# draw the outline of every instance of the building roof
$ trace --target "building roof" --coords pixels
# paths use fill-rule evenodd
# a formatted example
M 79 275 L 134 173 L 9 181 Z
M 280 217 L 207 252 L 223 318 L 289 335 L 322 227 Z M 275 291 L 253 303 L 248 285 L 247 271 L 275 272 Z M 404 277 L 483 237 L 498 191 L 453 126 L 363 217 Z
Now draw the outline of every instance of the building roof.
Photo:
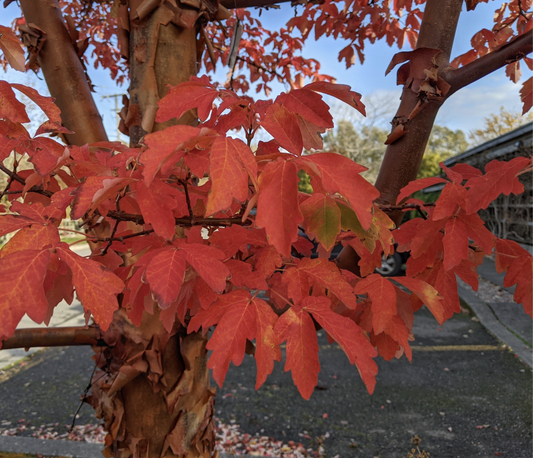
M 496 138 L 483 143 L 477 146 L 445 160 L 443 163 L 448 167 L 456 163 L 463 162 L 468 158 L 472 156 L 493 148 L 497 147 L 503 144 L 508 143 L 524 135 L 533 131 L 533 122 L 530 122 Z

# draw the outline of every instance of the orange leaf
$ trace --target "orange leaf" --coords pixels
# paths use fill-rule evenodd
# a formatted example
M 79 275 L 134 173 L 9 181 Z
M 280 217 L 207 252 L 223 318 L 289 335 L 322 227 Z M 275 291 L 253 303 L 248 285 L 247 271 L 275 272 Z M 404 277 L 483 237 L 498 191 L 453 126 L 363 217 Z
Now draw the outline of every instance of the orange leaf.
M 11 336 L 25 313 L 35 322 L 40 323 L 45 319 L 48 306 L 43 284 L 50 258 L 50 253 L 47 249 L 42 251 L 26 250 L 13 253 L 3 258 L 0 262 L 0 340 L 4 340 Z
M 5 81 L 0 81 L 0 118 L 5 118 L 14 123 L 25 123 L 30 121 L 26 113 L 25 106 L 15 98 L 15 94 L 11 88 L 11 85 Z
M 376 335 L 386 330 L 390 325 L 393 317 L 397 314 L 396 299 L 396 292 L 392 283 L 387 279 L 378 274 L 372 274 L 358 282 L 354 290 L 356 294 L 367 294 L 372 302 L 371 308 L 372 310 L 372 321 L 374 332 Z
M 305 219 L 304 222 L 306 227 L 306 231 L 316 236 L 317 241 L 321 243 L 326 250 L 331 250 L 335 244 L 337 236 L 341 230 L 341 212 L 334 200 L 330 197 L 320 193 L 315 193 L 301 205 L 301 210 Z
M 265 117 L 261 123 L 262 127 L 273 136 L 276 141 L 284 148 L 292 154 L 299 155 L 302 153 L 303 145 L 303 140 L 296 114 L 290 111 L 286 108 L 278 103 L 274 103 L 267 109 Z
M 60 241 L 58 230 L 54 225 L 43 225 L 35 224 L 30 227 L 24 227 L 19 231 L 4 245 L 0 251 L 0 259 L 3 258 L 12 253 L 25 250 L 42 250 L 46 248 L 56 246 Z
M 468 188 L 466 210 L 467 214 L 476 213 L 479 209 L 484 209 L 501 194 L 510 195 L 511 193 L 518 194 L 524 191 L 524 188 L 518 177 L 519 172 L 531 166 L 532 159 L 525 157 L 517 157 L 508 162 L 503 162 L 495 160 L 490 162 L 485 168 L 486 172 L 483 176 L 470 178 L 465 185 Z
M 275 336 L 273 327 L 276 321 L 277 317 L 268 304 L 260 299 L 252 298 L 248 291 L 236 290 L 220 297 L 218 301 L 206 310 L 201 310 L 194 316 L 189 325 L 189 332 L 196 330 L 201 326 L 205 329 L 217 323 L 216 328 L 206 348 L 213 351 L 207 366 L 213 370 L 213 377 L 220 387 L 223 383 L 231 361 L 237 366 L 240 365 L 244 357 L 246 346 L 246 341 L 256 339 L 257 347 L 256 359 L 257 363 L 257 381 L 256 385 L 258 389 L 273 369 L 273 360 L 281 360 L 281 352 Z
M 445 236 L 443 237 L 444 253 L 444 268 L 447 272 L 460 264 L 462 260 L 468 258 L 468 235 L 467 230 L 463 222 L 458 218 L 452 218 L 445 224 Z
M 177 207 L 177 203 L 173 197 L 179 194 L 179 191 L 166 184 L 159 180 L 154 180 L 148 189 L 144 182 L 140 181 L 135 184 L 137 192 L 137 201 L 146 224 L 151 224 L 156 234 L 168 240 L 172 239 L 175 234 L 175 228 L 176 224 L 172 209 Z
M 259 178 L 259 188 L 260 192 L 257 206 L 256 227 L 265 228 L 269 242 L 283 255 L 289 257 L 291 250 L 291 243 L 297 241 L 298 226 L 303 220 L 298 201 L 298 192 L 297 185 L 298 181 L 297 168 L 293 162 L 279 160 L 275 162 L 269 162 Z
M 318 344 L 315 326 L 311 317 L 302 307 L 297 305 L 286 311 L 278 320 L 274 328 L 279 344 L 287 340 L 285 371 L 291 371 L 293 380 L 303 398 L 309 400 L 318 381 L 318 374 L 320 370 L 320 365 L 318 357 Z
M 217 137 L 213 143 L 210 153 L 210 176 L 212 185 L 207 204 L 206 212 L 206 216 L 210 216 L 220 211 L 228 209 L 231 205 L 234 199 L 241 203 L 247 200 L 249 191 L 248 187 L 249 177 L 250 173 L 255 181 L 257 174 L 257 164 L 254 156 L 249 147 L 244 144 L 241 140 L 227 137 Z
M 0 237 L 10 233 L 22 228 L 30 225 L 34 223 L 33 220 L 24 216 L 8 214 L 9 215 L 0 215 Z
M 73 277 L 73 283 L 78 297 L 86 311 L 90 311 L 103 331 L 107 330 L 113 319 L 114 311 L 119 308 L 117 299 L 117 295 L 123 291 L 125 286 L 122 280 L 100 263 L 81 257 L 69 250 L 67 244 L 61 244 L 57 249 L 60 257 L 71 269 Z
M 334 128 L 333 119 L 329 111 L 329 107 L 322 99 L 322 97 L 315 92 L 306 88 L 293 90 L 287 93 L 283 93 L 276 98 L 276 102 L 284 106 L 290 111 L 301 115 L 304 119 L 318 127 L 327 128 Z
M 290 267 L 283 276 L 283 282 L 289 284 L 289 292 L 297 304 L 304 298 L 309 295 L 309 284 L 307 277 L 328 289 L 332 293 L 349 308 L 355 309 L 356 302 L 352 287 L 342 277 L 335 263 L 331 262 L 326 259 L 315 259 L 303 258 L 296 267 Z
M 281 361 L 281 352 L 275 332 L 274 327 L 278 318 L 276 314 L 268 303 L 260 299 L 255 298 L 253 302 L 256 314 L 256 348 L 255 357 L 257 368 L 257 376 L 255 390 L 259 389 L 266 379 L 268 375 L 272 373 L 274 366 L 274 361 Z
M 343 350 L 347 356 L 351 364 L 355 364 L 367 388 L 369 395 L 373 393 L 376 382 L 375 377 L 378 371 L 377 365 L 372 358 L 377 357 L 377 351 L 363 334 L 363 330 L 352 320 L 333 312 L 330 307 L 330 300 L 324 297 L 307 297 L 302 303 L 303 310 L 311 313 L 313 317 L 324 329 L 339 345 Z
M 309 90 L 310 90 L 330 95 L 348 104 L 360 112 L 361 114 L 366 115 L 364 104 L 361 101 L 361 94 L 350 90 L 352 89 L 347 85 L 330 83 L 325 81 L 310 83 L 303 88 Z
M 145 275 L 146 279 L 150 285 L 150 288 L 154 295 L 156 301 L 161 309 L 167 309 L 178 297 L 185 276 L 186 266 L 185 255 L 174 249 L 167 249 L 160 253 L 151 260 L 146 270 Z
M 200 135 L 201 129 L 197 127 L 179 125 L 168 127 L 162 131 L 157 132 L 146 135 L 143 141 L 149 147 L 141 154 L 141 161 L 144 166 L 143 175 L 147 186 L 150 186 L 155 176 L 162 166 L 174 159 L 174 163 L 178 159 L 181 146 L 188 140 L 196 137 Z
M 190 244 L 179 244 L 179 249 L 186 253 L 186 260 L 212 289 L 218 292 L 224 292 L 226 285 L 226 279 L 230 276 L 230 272 L 226 265 L 221 262 L 226 257 L 223 252 L 212 247 L 195 243 Z
M 304 157 L 297 162 L 306 168 L 312 167 L 319 172 L 322 184 L 327 192 L 331 194 L 339 193 L 343 196 L 348 199 L 353 209 L 357 215 L 362 226 L 365 230 L 369 228 L 372 222 L 372 211 L 373 201 L 379 197 L 379 191 L 361 176 L 359 174 L 367 169 L 366 168 L 339 154 L 329 153 L 319 153 Z M 313 175 L 317 176 L 312 170 L 308 170 Z
M 25 72 L 25 53 L 20 41 L 11 29 L 0 25 L 0 48 L 4 54 L 5 58 L 14 69 L 21 72 Z
M 427 283 L 418 279 L 402 277 L 393 277 L 394 281 L 398 282 L 413 292 L 426 306 L 441 325 L 444 321 L 445 317 L 445 310 L 443 304 L 443 300 L 436 289 Z
M 403 188 L 397 198 L 397 203 L 399 204 L 406 198 L 410 196 L 415 192 L 430 186 L 441 183 L 448 183 L 444 178 L 436 177 L 427 177 L 429 178 L 424 178 L 413 181 Z
M 180 119 L 185 112 L 191 109 L 198 108 L 198 116 L 200 120 L 205 121 L 208 117 L 212 109 L 212 105 L 215 99 L 218 95 L 218 90 L 207 81 L 197 79 L 196 81 L 188 81 L 171 88 L 166 95 L 158 103 L 159 108 L 156 118 L 156 122 L 164 122 L 174 118 Z
M 49 119 L 39 127 L 35 134 L 35 136 L 39 135 L 43 133 L 55 132 L 68 133 L 66 134 L 73 133 L 61 125 L 62 121 L 60 115 L 61 111 L 54 102 L 54 98 L 40 95 L 36 89 L 19 84 L 12 84 L 12 87 L 23 93 L 42 109 L 45 114 Z

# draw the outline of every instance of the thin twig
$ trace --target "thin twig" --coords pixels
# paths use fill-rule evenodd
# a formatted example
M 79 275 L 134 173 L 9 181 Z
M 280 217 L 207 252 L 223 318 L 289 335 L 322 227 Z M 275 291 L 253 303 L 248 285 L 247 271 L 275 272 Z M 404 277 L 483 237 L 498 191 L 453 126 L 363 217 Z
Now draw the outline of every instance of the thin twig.
M 179 180 L 179 183 L 183 186 L 187 205 L 190 219 L 190 223 L 192 227 L 193 226 L 195 221 L 194 215 L 188 190 L 188 177 L 184 180 Z
M 418 210 L 422 208 L 423 207 L 431 207 L 435 206 L 435 203 L 424 203 L 423 205 L 411 203 L 411 204 L 392 205 L 386 204 L 382 204 L 376 203 L 375 205 L 383 211 L 385 212 L 400 211 L 398 210 L 413 209 Z
M 24 178 L 10 170 L 0 163 L 0 170 L 7 174 L 13 180 L 18 182 L 24 186 L 27 184 Z M 47 197 L 52 197 L 54 193 L 43 189 L 39 186 L 34 186 L 27 192 L 33 192 L 41 194 Z
M 190 218 L 175 218 L 176 225 L 184 226 L 188 227 L 193 226 L 210 226 L 215 227 L 236 225 L 247 226 L 251 224 L 251 221 L 242 222 L 242 218 L 238 217 L 228 218 L 195 218 L 192 224 Z M 137 223 L 139 225 L 145 224 L 142 215 L 131 214 L 123 212 L 111 211 L 106 216 L 112 219 L 122 221 L 129 221 Z
M 94 383 L 101 379 L 106 373 L 93 382 L 93 378 L 100 361 L 103 351 L 102 353 L 102 349 L 99 353 L 98 359 L 95 363 L 90 377 L 89 382 L 83 393 L 80 403 L 73 417 L 72 423 L 69 429 L 68 433 L 71 434 L 75 426 L 76 418 L 83 405 L 87 398 L 87 394 L 92 387 Z
M 14 161 L 14 169 L 12 175 L 10 175 L 8 182 L 5 188 L 1 194 L 0 195 L 0 202 L 4 196 L 8 191 L 9 193 L 9 188 L 10 188 L 14 180 L 14 176 L 18 175 L 17 174 L 17 168 L 18 164 L 15 156 Z

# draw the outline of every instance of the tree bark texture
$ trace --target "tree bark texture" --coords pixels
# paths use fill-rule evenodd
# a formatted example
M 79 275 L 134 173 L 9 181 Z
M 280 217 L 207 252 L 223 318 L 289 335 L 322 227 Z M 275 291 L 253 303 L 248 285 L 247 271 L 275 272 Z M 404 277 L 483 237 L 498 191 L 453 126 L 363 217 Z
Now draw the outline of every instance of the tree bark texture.
M 442 102 L 437 100 L 426 102 L 423 110 L 411 119 L 408 118 L 420 100 L 419 95 L 407 83 L 403 89 L 400 106 L 393 121 L 393 128 L 396 122 L 405 123 L 405 127 L 408 131 L 404 136 L 388 145 L 375 186 L 381 192 L 380 203 L 394 205 L 401 189 L 416 178 L 435 119 Z M 427 48 L 440 50 L 435 63 L 442 72 L 448 65 L 457 25 L 462 5 L 462 0 L 427 0 L 416 49 Z M 401 219 L 401 212 L 393 218 L 398 225 Z
M 95 344 L 95 360 L 99 370 L 95 375 L 89 401 L 95 408 L 97 415 L 104 419 L 107 432 L 105 457 L 167 458 L 182 457 L 211 457 L 214 447 L 213 405 L 215 392 L 210 386 L 207 365 L 206 338 L 200 334 L 187 335 L 184 327 L 177 323 L 170 333 L 163 327 L 157 311 L 152 315 L 145 313 L 140 327 L 135 326 L 128 320 L 124 310 L 119 310 L 109 330 L 100 336 L 106 344 L 93 340 L 92 331 L 81 333 L 85 343 Z M 127 116 L 132 146 L 137 146 L 146 133 L 164 128 L 167 124 L 154 123 L 157 102 L 168 91 L 167 84 L 176 85 L 196 74 L 196 26 L 193 21 L 190 28 L 182 28 L 169 21 L 169 10 L 161 5 L 148 12 L 139 11 L 141 1 L 132 0 L 130 5 L 121 5 L 121 23 L 123 27 L 121 41 L 129 45 L 131 87 L 129 109 Z M 21 5 L 28 25 L 39 27 L 46 39 L 37 57 L 51 94 L 62 111 L 63 125 L 76 133 L 67 136 L 67 141 L 74 146 L 107 140 L 101 117 L 96 108 L 85 73 L 65 25 L 56 0 L 22 1 Z M 80 338 L 80 331 L 55 335 L 48 330 L 43 337 L 54 341 L 68 339 L 75 344 Z M 181 118 L 180 123 L 194 124 L 197 120 L 193 112 Z M 21 339 L 33 344 L 27 337 L 20 335 Z M 20 341 L 12 343 L 20 347 Z
M 443 100 L 430 100 L 424 103 L 423 109 L 415 116 L 411 118 L 411 114 L 419 102 L 419 94 L 413 90 L 410 84 L 405 84 L 402 93 L 400 105 L 392 123 L 394 128 L 401 124 L 407 132 L 400 138 L 388 145 L 375 185 L 381 194 L 379 202 L 383 204 L 395 205 L 397 197 L 403 187 L 416 178 L 435 119 Z M 435 63 L 442 71 L 448 64 L 463 0 L 427 0 L 416 49 L 428 48 L 442 51 L 436 58 Z M 354 249 L 347 245 L 342 251 L 336 260 L 339 267 L 358 273 L 359 269 L 358 264 L 359 258 Z M 401 211 L 389 214 L 397 226 L 401 221 L 403 214 Z
M 55 98 L 55 102 L 60 109 L 63 125 L 74 133 L 64 135 L 68 144 L 77 145 L 107 140 L 107 135 L 105 131 L 101 117 L 94 102 L 84 69 L 65 24 L 57 0 L 21 0 L 20 3 L 26 22 L 30 27 L 35 26 L 43 32 L 45 38 L 44 43 L 38 54 L 37 60 L 41 68 L 51 95 Z
M 163 326 L 156 308 L 153 315 L 145 312 L 140 327 L 133 326 L 122 309 L 118 312 L 110 330 L 103 335 L 109 347 L 97 347 L 95 356 L 100 372 L 95 374 L 90 402 L 95 408 L 98 416 L 104 419 L 107 433 L 105 456 L 137 457 L 142 458 L 211 457 L 214 449 L 214 434 L 213 411 L 215 390 L 210 387 L 207 365 L 206 337 L 196 333 L 187 335 L 185 327 L 177 323 L 170 334 Z M 139 146 L 147 133 L 161 130 L 172 124 L 197 124 L 195 112 L 186 113 L 179 121 L 156 123 L 157 102 L 168 92 L 168 85 L 174 86 L 189 79 L 196 74 L 196 24 L 190 28 L 180 27 L 170 21 L 173 13 L 163 3 L 148 12 L 142 10 L 140 0 L 131 0 L 129 5 L 123 5 L 120 15 L 127 39 L 130 68 L 129 102 L 123 121 L 129 133 L 131 147 Z
M 196 26 L 189 29 L 177 26 L 168 20 L 172 13 L 166 6 L 162 5 L 144 17 L 140 18 L 138 12 L 142 0 L 131 0 L 129 11 L 129 49 L 130 77 L 129 102 L 126 125 L 129 131 L 130 141 L 130 146 L 138 146 L 142 138 L 145 134 L 163 129 L 175 123 L 193 125 L 198 121 L 194 112 L 187 112 L 179 121 L 173 120 L 163 123 L 155 123 L 158 101 L 165 96 L 169 89 L 168 85 L 174 86 L 182 82 L 188 81 L 191 75 L 196 75 Z
M 187 335 L 185 328 L 177 324 L 170 334 L 163 328 L 157 313 L 150 315 L 146 314 L 140 327 L 133 326 L 123 312 L 118 311 L 116 318 L 104 337 L 109 346 L 96 348 L 95 360 L 99 369 L 95 372 L 91 394 L 87 401 L 96 409 L 97 416 L 104 419 L 106 434 L 104 457 L 137 457 L 142 458 L 211 457 L 215 439 L 213 419 L 215 391 L 209 386 L 209 375 L 206 365 L 207 360 L 206 339 L 199 333 Z
M 99 329 L 94 326 L 89 327 L 68 327 L 46 328 L 28 328 L 16 330 L 13 336 L 6 340 L 0 343 L 2 349 L 24 348 L 61 346 L 84 345 L 96 345 L 102 342 Z

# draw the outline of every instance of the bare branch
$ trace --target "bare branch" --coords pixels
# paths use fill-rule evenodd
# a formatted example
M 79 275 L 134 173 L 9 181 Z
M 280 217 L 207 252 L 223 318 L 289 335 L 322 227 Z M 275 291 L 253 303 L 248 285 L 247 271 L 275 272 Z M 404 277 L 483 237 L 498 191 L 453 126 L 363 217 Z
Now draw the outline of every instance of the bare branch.
M 243 222 L 241 217 L 227 218 L 195 218 L 193 223 L 188 216 L 187 218 L 175 218 L 176 225 L 189 227 L 192 226 L 224 226 L 239 225 L 246 226 L 252 224 L 249 221 Z M 130 221 L 140 225 L 144 225 L 144 220 L 142 216 L 118 211 L 110 211 L 107 215 L 109 218 L 121 221 Z
M 102 339 L 100 329 L 94 325 L 90 327 L 67 327 L 45 328 L 37 328 L 17 329 L 13 336 L 1 343 L 1 349 L 27 348 L 38 347 L 71 346 L 74 345 L 106 345 Z
M 511 42 L 503 46 L 497 50 L 483 56 L 459 69 L 451 69 L 445 72 L 443 76 L 446 81 L 451 84 L 451 88 L 447 95 L 447 98 L 460 89 L 480 79 L 512 62 L 522 59 L 533 51 L 533 30 L 520 36 Z

